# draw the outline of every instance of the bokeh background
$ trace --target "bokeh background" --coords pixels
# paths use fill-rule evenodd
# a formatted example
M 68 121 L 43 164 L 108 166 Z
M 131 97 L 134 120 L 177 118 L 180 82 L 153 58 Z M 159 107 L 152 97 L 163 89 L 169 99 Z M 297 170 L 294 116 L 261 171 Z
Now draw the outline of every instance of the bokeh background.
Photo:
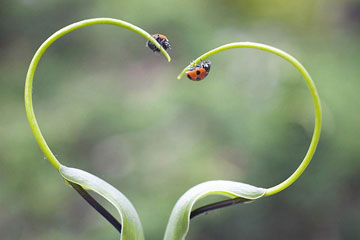
M 40 62 L 34 81 L 34 104 L 39 124 L 51 148 L 62 163 L 91 172 L 117 187 L 131 200 L 140 215 L 147 240 L 156 240 L 162 238 L 170 213 L 177 199 L 190 187 L 208 180 L 223 179 L 243 182 L 262 187 L 271 187 L 286 179 L 297 167 L 305 154 L 312 135 L 314 120 L 312 101 L 306 85 L 297 71 L 288 63 L 276 56 L 255 50 L 239 49 L 223 52 L 210 59 L 213 63 L 210 75 L 203 81 L 176 80 L 176 76 L 189 62 L 205 52 L 226 43 L 238 41 L 253 41 L 272 45 L 288 52 L 300 60 L 314 78 L 323 104 L 324 127 L 318 149 L 310 166 L 297 182 L 284 192 L 251 204 L 240 205 L 212 212 L 192 220 L 188 239 L 200 240 L 231 239 L 312 239 L 317 240 L 360 239 L 360 109 L 360 2 L 347 0 L 291 1 L 237 0 L 119 1 L 88 1 L 2 0 L 0 10 L 0 139 L 0 238 L 37 240 L 60 239 L 118 239 L 118 233 L 68 186 L 46 160 L 36 143 L 27 121 L 23 101 L 23 91 L 26 72 L 32 56 L 43 41 L 57 30 L 76 21 L 96 17 L 112 17 L 128 21 L 152 33 L 166 34 L 173 45 L 170 51 L 173 61 L 169 64 L 164 57 L 148 50 L 142 37 L 130 31 L 112 26 L 98 25 L 78 30 L 62 38 L 49 48 Z

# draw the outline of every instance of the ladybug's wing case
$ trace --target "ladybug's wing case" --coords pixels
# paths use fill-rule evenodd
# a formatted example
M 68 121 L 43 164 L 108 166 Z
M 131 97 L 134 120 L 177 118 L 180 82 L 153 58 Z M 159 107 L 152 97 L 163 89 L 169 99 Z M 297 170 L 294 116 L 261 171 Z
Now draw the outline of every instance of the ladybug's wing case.
M 195 68 L 195 69 L 191 71 L 187 71 L 186 74 L 188 78 L 194 81 L 199 81 L 203 79 L 207 76 L 208 72 L 203 68 Z
M 192 80 L 195 81 L 199 81 L 205 78 L 208 74 L 210 70 L 210 66 L 211 62 L 209 61 L 207 61 L 189 68 L 186 73 L 187 77 Z
M 156 36 L 162 38 L 162 39 L 166 39 L 167 41 L 167 37 L 165 35 L 159 34 L 155 34 Z
M 200 70 L 200 74 L 198 74 L 198 79 L 201 80 L 205 78 L 208 74 L 208 71 L 204 68 L 200 68 L 202 69 L 198 69 Z
M 191 80 L 196 80 L 196 72 L 195 68 L 191 68 L 193 69 L 189 69 L 186 73 L 187 77 Z

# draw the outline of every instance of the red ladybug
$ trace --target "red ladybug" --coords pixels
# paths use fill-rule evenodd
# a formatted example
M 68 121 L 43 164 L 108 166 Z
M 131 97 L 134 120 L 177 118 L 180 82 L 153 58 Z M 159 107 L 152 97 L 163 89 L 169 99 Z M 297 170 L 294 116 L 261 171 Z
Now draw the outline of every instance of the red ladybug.
M 190 67 L 186 73 L 187 76 L 190 80 L 197 81 L 203 80 L 208 74 L 210 70 L 211 64 L 212 63 L 208 60 L 206 61 L 204 61 L 199 64 L 198 64 L 191 68 Z
M 155 34 L 151 36 L 166 50 L 171 48 L 169 47 L 171 46 L 168 39 L 165 35 L 159 34 Z M 148 40 L 146 43 L 146 46 L 150 49 L 155 52 L 160 52 L 160 49 L 156 47 L 153 43 Z

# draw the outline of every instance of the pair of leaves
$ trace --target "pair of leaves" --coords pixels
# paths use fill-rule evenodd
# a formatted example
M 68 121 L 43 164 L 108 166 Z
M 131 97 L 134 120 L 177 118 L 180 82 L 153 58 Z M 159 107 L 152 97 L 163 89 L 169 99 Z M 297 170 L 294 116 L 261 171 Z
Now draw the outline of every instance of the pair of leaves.
M 191 213 L 194 204 L 200 199 L 210 195 L 222 195 L 236 199 L 240 198 L 241 202 L 246 201 L 252 201 L 264 196 L 266 189 L 256 187 L 246 184 L 230 181 L 225 181 L 220 180 L 216 181 L 210 181 L 199 184 L 189 190 L 179 199 L 174 208 L 170 217 L 165 233 L 164 240 L 181 240 L 185 238 L 189 228 Z M 119 191 L 108 183 L 101 179 L 89 173 L 79 169 L 71 168 L 61 165 L 59 171 L 63 178 L 72 183 L 78 184 L 86 189 L 92 190 L 106 199 L 116 208 L 119 213 L 122 229 L 120 239 L 125 240 L 143 240 L 144 236 L 141 223 L 138 215 L 135 209 L 128 199 Z

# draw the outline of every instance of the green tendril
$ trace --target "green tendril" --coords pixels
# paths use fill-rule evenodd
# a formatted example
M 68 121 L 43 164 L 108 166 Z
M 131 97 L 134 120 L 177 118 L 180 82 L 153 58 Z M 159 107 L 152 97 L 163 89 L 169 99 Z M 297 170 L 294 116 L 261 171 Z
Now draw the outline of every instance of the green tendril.
M 291 63 L 302 75 L 309 89 L 314 103 L 315 117 L 315 124 L 312 139 L 307 152 L 303 160 L 297 169 L 285 180 L 279 184 L 273 187 L 266 189 L 266 192 L 264 196 L 269 196 L 277 193 L 287 188 L 299 178 L 306 168 L 310 162 L 316 150 L 317 145 L 320 137 L 322 121 L 322 117 L 320 100 L 314 83 L 309 74 L 299 61 L 287 53 L 279 49 L 263 44 L 248 42 L 237 42 L 224 45 L 209 51 L 199 57 L 195 60 L 189 65 L 176 77 L 180 80 L 187 70 L 200 62 L 213 55 L 222 51 L 234 48 L 253 48 L 269 52 L 279 56 Z
M 165 56 L 169 62 L 172 61 L 170 57 L 160 44 L 148 33 L 142 29 L 136 26 L 124 21 L 115 19 L 107 18 L 95 18 L 78 22 L 65 27 L 56 32 L 47 39 L 40 47 L 35 54 L 31 62 L 27 73 L 25 87 L 25 106 L 28 119 L 29 122 L 34 135 L 41 149 L 51 164 L 59 171 L 61 165 L 50 149 L 45 140 L 41 132 L 35 117 L 32 100 L 32 92 L 33 80 L 36 68 L 41 57 L 50 45 L 58 39 L 63 36 L 77 29 L 88 26 L 100 24 L 106 24 L 113 25 L 125 28 L 135 32 L 139 34 L 154 44 Z

